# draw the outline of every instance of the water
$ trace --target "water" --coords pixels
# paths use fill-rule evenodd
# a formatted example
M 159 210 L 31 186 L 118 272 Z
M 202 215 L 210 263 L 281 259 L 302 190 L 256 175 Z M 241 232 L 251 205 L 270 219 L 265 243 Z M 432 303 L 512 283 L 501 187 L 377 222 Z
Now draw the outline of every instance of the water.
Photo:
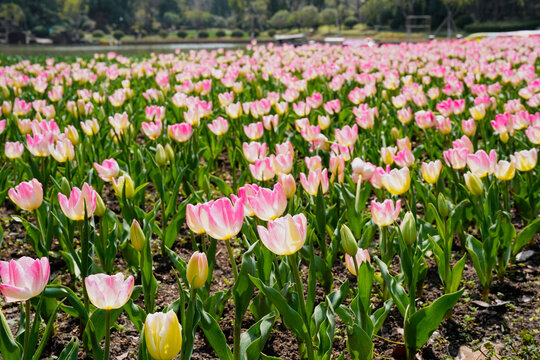
M 169 43 L 165 44 L 140 44 L 118 45 L 71 45 L 67 46 L 61 45 L 0 45 L 0 55 L 7 55 L 38 56 L 68 56 L 91 55 L 95 53 L 105 53 L 111 51 L 125 55 L 144 55 L 152 52 L 161 53 L 168 53 L 173 52 L 177 49 L 184 50 L 193 50 L 226 48 L 239 48 L 242 44 L 232 43 Z

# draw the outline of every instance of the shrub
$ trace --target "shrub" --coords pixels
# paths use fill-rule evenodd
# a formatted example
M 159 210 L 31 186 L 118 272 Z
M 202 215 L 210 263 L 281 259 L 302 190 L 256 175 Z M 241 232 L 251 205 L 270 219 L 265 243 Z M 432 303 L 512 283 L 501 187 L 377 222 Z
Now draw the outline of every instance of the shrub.
M 357 18 L 353 16 L 346 17 L 343 23 L 346 28 L 351 29 L 358 23 L 358 19 Z
M 183 30 L 179 30 L 177 33 L 177 36 L 180 38 L 186 38 L 188 34 L 187 32 Z
M 260 32 L 258 30 L 254 30 L 253 32 L 253 36 L 254 38 L 258 38 L 260 36 Z
M 148 32 L 144 29 L 143 28 L 140 32 L 140 33 L 142 37 L 146 37 L 148 34 Z
M 244 32 L 240 30 L 235 30 L 231 33 L 231 37 L 242 37 L 244 36 Z
M 105 33 L 101 30 L 98 29 L 98 30 L 93 31 L 92 36 L 93 38 L 98 39 L 99 39 L 105 36 Z
M 540 20 L 527 20 L 525 21 L 511 21 L 495 22 L 473 23 L 465 26 L 464 30 L 469 33 L 484 32 L 500 32 L 509 31 L 528 30 L 532 30 L 537 28 L 540 24 Z
M 169 34 L 167 30 L 163 29 L 161 29 L 158 33 L 159 36 L 164 39 L 167 38 Z
M 198 37 L 201 38 L 208 38 L 209 36 L 208 32 L 203 30 L 198 32 Z
M 268 30 L 268 36 L 270 37 L 274 37 L 276 33 L 276 30 L 272 29 Z
M 114 38 L 119 41 L 120 39 L 124 37 L 124 32 L 121 30 L 115 30 L 112 35 L 113 35 Z
M 225 31 L 223 30 L 220 30 L 216 31 L 216 36 L 219 37 L 225 37 L 226 35 Z
M 49 32 L 48 29 L 41 25 L 38 25 L 32 29 L 32 33 L 36 36 L 42 38 L 47 37 L 49 36 Z
M 473 23 L 474 21 L 470 14 L 465 14 L 456 18 L 456 19 L 454 22 L 457 28 L 462 29 L 466 28 L 464 27 L 466 26 Z

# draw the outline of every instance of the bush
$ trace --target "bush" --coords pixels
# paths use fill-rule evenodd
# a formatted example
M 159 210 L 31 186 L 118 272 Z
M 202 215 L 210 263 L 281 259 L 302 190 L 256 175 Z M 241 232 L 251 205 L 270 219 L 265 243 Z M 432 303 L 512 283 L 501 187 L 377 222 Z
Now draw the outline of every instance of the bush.
M 48 29 L 41 25 L 38 25 L 32 29 L 32 33 L 37 37 L 43 38 L 49 36 L 49 32 Z
M 201 38 L 208 38 L 209 36 L 208 32 L 203 30 L 198 32 L 198 37 Z
M 269 29 L 271 30 L 268 30 L 268 36 L 273 38 L 275 36 L 276 32 L 277 31 L 273 29 Z
M 177 35 L 178 37 L 184 39 L 182 38 L 186 38 L 188 34 L 187 32 L 183 30 L 179 30 L 177 33 Z
M 351 29 L 358 23 L 358 19 L 357 18 L 353 16 L 346 17 L 343 23 L 346 28 Z
M 465 14 L 456 18 L 456 19 L 454 22 L 457 28 L 462 29 L 466 28 L 464 27 L 466 26 L 473 23 L 474 21 L 470 14 Z
M 529 20 L 525 21 L 511 21 L 495 22 L 473 23 L 465 26 L 464 30 L 469 33 L 484 32 L 501 32 L 508 31 L 529 30 L 533 30 L 540 26 L 540 20 Z
M 280 10 L 274 14 L 270 20 L 270 24 L 274 27 L 280 29 L 287 28 L 291 26 L 292 24 L 292 16 L 290 12 L 286 10 Z
M 225 37 L 226 35 L 225 31 L 223 30 L 220 30 L 216 31 L 216 36 L 219 37 Z
M 244 36 L 244 32 L 240 30 L 234 30 L 233 32 L 232 30 L 231 37 L 240 37 L 240 38 Z
M 120 39 L 124 37 L 124 32 L 121 30 L 115 30 L 112 35 L 113 35 L 114 38 L 119 41 Z
M 168 37 L 169 33 L 167 30 L 163 29 L 161 29 L 158 33 L 159 36 L 164 39 Z
M 98 30 L 93 31 L 92 36 L 93 38 L 98 39 L 99 39 L 105 36 L 105 33 L 101 30 L 98 29 Z
M 258 38 L 260 36 L 260 32 L 258 30 L 254 30 L 253 32 L 253 36 L 254 38 Z

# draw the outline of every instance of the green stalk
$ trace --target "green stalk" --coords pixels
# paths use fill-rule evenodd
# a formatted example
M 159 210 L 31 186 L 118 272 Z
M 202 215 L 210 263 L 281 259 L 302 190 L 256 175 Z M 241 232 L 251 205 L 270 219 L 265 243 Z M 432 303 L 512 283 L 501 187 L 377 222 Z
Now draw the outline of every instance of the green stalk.
M 105 322 L 105 336 L 104 355 L 104 359 L 107 360 L 109 359 L 110 347 L 110 310 L 105 310 L 106 315 Z
M 25 303 L 25 326 L 24 347 L 24 354 L 23 358 L 26 359 L 29 351 L 34 351 L 28 348 L 30 338 L 31 326 L 31 303 L 29 298 Z
M 298 267 L 296 262 L 296 258 L 294 254 L 288 255 L 288 257 L 292 272 L 299 301 L 301 309 L 302 314 L 307 330 L 309 339 L 311 339 L 311 333 L 309 323 L 310 315 L 312 314 L 307 314 L 306 306 L 304 296 L 303 285 L 299 275 Z M 311 341 L 306 342 L 308 360 L 315 360 L 313 345 Z
M 226 241 L 226 245 L 230 261 L 233 272 L 234 277 L 234 281 L 236 282 L 238 277 L 238 272 L 236 263 L 234 257 L 232 249 L 230 243 L 230 239 L 227 239 Z

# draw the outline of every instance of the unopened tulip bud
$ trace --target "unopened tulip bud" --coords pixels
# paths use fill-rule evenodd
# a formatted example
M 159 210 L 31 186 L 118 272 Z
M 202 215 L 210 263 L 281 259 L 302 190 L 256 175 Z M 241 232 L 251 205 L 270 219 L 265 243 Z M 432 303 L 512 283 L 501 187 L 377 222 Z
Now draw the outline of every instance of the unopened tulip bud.
M 405 241 L 409 246 L 412 245 L 416 242 L 417 235 L 416 228 L 416 224 L 414 216 L 411 212 L 407 212 L 404 217 L 400 227 L 402 235 Z
M 355 256 L 358 251 L 358 248 L 357 243 L 351 230 L 344 224 L 343 224 L 340 230 L 340 233 L 342 241 L 342 246 L 345 252 L 351 256 Z
M 186 271 L 187 280 L 191 286 L 195 289 L 202 287 L 205 283 L 208 277 L 208 264 L 206 254 L 196 251 L 191 257 L 188 263 Z
M 157 313 L 149 314 L 146 318 L 144 329 L 144 336 L 146 345 L 148 352 L 153 359 L 160 360 L 171 360 L 175 358 L 181 350 L 182 344 L 182 328 L 174 311 L 171 310 L 166 313 Z
M 438 204 L 438 210 L 442 217 L 445 218 L 448 216 L 451 210 L 451 205 L 449 202 L 442 193 L 439 193 L 438 197 L 438 201 L 437 206 Z
M 125 189 L 125 195 L 126 199 L 129 199 L 133 197 L 135 192 L 134 188 L 134 184 L 133 181 L 127 173 L 122 175 L 118 178 L 113 178 L 113 188 L 116 194 L 120 197 L 122 197 Z
M 174 151 L 169 143 L 167 143 L 165 147 L 165 151 L 166 153 L 167 159 L 169 162 L 173 162 L 175 156 Z
M 164 147 L 160 144 L 159 143 L 156 147 L 156 152 L 155 159 L 156 163 L 160 166 L 163 166 L 167 164 L 167 156 Z
M 99 217 L 103 216 L 107 208 L 106 207 L 103 201 L 103 200 L 99 194 L 97 194 L 96 201 L 96 208 L 93 214 Z
M 388 100 L 388 94 L 386 90 L 383 90 L 382 92 L 382 96 L 383 100 Z
M 71 192 L 71 186 L 68 181 L 67 178 L 63 177 L 61 180 L 61 185 L 60 189 L 63 194 L 69 196 L 69 195 Z
M 396 141 L 401 137 L 399 131 L 396 127 L 393 127 L 391 130 L 391 136 L 394 141 Z
M 141 228 L 139 223 L 137 220 L 133 220 L 130 230 L 130 238 L 132 246 L 139 252 L 141 252 L 145 243 L 145 237 L 144 233 Z
M 475 174 L 471 172 L 467 172 L 464 176 L 467 189 L 473 194 L 473 195 L 478 196 L 482 194 L 484 189 L 483 184 L 480 178 Z

